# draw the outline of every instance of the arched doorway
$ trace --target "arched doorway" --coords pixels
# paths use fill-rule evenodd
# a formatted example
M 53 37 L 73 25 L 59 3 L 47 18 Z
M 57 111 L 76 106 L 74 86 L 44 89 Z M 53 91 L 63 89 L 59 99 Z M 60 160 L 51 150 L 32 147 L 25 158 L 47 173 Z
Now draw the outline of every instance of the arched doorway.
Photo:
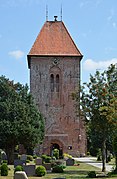
M 50 155 L 53 156 L 53 151 L 54 149 L 58 149 L 59 151 L 59 157 L 62 158 L 63 154 L 63 150 L 61 146 L 59 144 L 55 143 L 51 143 Z

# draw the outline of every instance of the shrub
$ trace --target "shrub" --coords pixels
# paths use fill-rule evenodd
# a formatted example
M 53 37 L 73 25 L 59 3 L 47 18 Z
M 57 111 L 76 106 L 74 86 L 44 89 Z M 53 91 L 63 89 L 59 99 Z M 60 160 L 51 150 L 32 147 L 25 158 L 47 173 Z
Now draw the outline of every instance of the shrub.
M 88 177 L 91 178 L 96 178 L 96 172 L 94 171 L 89 171 L 88 173 Z
M 47 156 L 45 160 L 45 163 L 51 163 L 51 157 L 49 156 Z
M 36 159 L 37 157 L 37 155 L 33 155 L 33 159 Z
M 44 159 L 48 156 L 44 154 L 40 157 L 43 159 Z
M 36 171 L 36 175 L 40 177 L 43 176 L 45 176 L 46 172 L 46 171 L 45 167 L 40 165 L 40 166 L 37 167 L 35 173 Z
M 31 155 L 27 155 L 27 160 L 33 161 L 33 156 Z
M 18 165 L 15 167 L 15 171 L 13 172 L 19 171 L 23 171 L 23 167 L 20 165 Z
M 51 163 L 51 157 L 46 155 L 43 155 L 41 156 L 44 164 L 44 162 L 47 163 Z
M 56 160 L 56 157 L 52 156 L 52 160 Z
M 90 152 L 87 152 L 87 156 L 91 155 L 90 154 Z
M 113 177 L 117 176 L 117 172 L 116 168 L 114 169 L 113 167 L 113 170 L 107 174 L 109 178 L 110 177 Z
M 7 163 L 3 163 L 1 166 L 1 176 L 7 176 L 8 174 L 8 168 Z
M 65 169 L 65 166 L 61 165 L 55 165 L 54 167 L 53 165 L 52 172 L 57 173 L 63 173 L 65 171 L 62 169 Z
M 56 159 L 59 159 L 59 150 L 58 149 L 54 149 L 53 154 L 54 157 L 56 157 Z
M 6 160 L 2 160 L 2 165 L 4 163 L 8 163 L 8 161 Z
M 57 165 L 64 165 L 64 161 L 62 160 L 55 160 L 51 162 L 52 166 L 53 167 Z
M 64 153 L 63 156 L 66 160 L 67 157 L 68 160 L 68 158 L 72 159 L 72 156 L 66 153 Z
M 30 160 L 26 160 L 26 163 L 30 163 Z

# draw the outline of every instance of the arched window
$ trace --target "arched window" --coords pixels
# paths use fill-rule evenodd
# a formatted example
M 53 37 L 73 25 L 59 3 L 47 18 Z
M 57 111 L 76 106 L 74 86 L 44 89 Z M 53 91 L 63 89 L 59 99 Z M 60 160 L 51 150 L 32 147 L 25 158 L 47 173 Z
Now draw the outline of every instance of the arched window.
M 59 74 L 57 74 L 56 77 L 56 92 L 59 92 Z
M 54 75 L 52 73 L 50 76 L 50 86 L 51 92 L 54 92 Z

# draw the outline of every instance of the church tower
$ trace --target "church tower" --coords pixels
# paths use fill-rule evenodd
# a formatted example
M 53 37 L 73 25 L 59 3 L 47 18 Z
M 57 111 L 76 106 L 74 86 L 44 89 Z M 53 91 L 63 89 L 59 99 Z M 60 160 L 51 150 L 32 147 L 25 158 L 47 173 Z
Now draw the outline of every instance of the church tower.
M 70 35 L 67 29 L 62 21 L 57 21 L 57 16 L 55 16 L 55 21 L 46 21 L 42 28 L 33 45 L 27 57 L 28 59 L 28 66 L 30 70 L 30 89 L 33 96 L 36 104 L 43 115 L 45 119 L 45 137 L 43 143 L 41 147 L 40 152 L 46 154 L 51 155 L 54 148 L 58 148 L 61 156 L 64 153 L 68 153 L 74 156 L 84 155 L 86 151 L 86 137 L 84 124 L 83 117 L 80 113 L 79 109 L 79 105 L 77 105 L 77 110 L 76 107 L 75 100 L 73 100 L 73 95 L 75 91 L 79 91 L 80 81 L 80 62 L 83 56 L 75 44 Z

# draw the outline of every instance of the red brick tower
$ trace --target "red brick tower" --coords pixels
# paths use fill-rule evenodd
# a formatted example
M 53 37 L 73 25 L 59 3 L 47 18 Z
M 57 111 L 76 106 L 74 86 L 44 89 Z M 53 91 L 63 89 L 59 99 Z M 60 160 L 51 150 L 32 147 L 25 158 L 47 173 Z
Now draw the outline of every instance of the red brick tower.
M 76 115 L 76 107 L 75 102 L 72 97 L 72 95 L 76 90 L 78 91 L 80 83 L 80 62 L 83 56 L 82 55 L 76 46 L 65 26 L 62 21 L 57 21 L 55 17 L 55 21 L 46 21 L 35 41 L 28 55 L 28 63 L 30 71 L 30 88 L 36 104 L 41 112 L 45 118 L 45 127 L 46 125 L 45 133 L 45 137 L 43 143 L 41 147 L 41 153 L 47 154 L 51 155 L 54 148 L 59 148 L 60 154 L 64 153 L 68 153 L 74 156 L 83 155 L 86 151 L 86 140 L 85 129 L 83 123 L 83 117 L 81 116 L 79 110 Z

